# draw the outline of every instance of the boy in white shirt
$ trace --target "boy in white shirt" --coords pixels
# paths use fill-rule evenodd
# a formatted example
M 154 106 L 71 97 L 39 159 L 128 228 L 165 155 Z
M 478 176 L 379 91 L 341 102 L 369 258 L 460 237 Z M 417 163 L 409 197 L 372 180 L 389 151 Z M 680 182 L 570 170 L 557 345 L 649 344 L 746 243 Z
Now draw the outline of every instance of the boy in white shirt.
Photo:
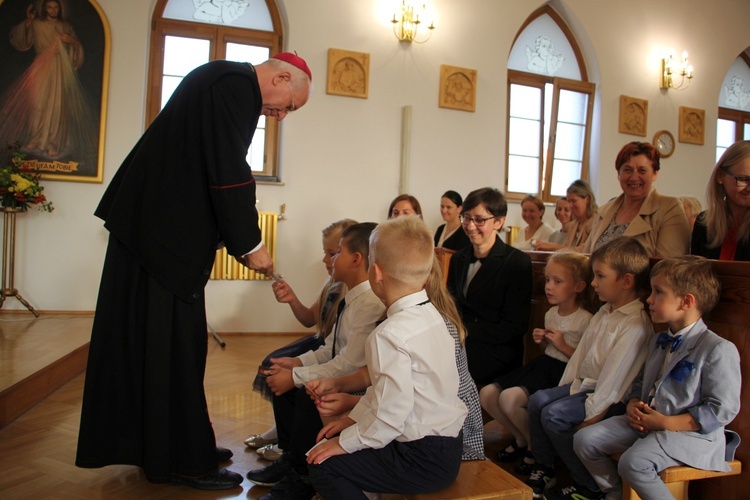
M 576 485 L 571 486 L 580 500 L 603 498 L 602 494 L 573 449 L 573 441 L 575 432 L 614 414 L 621 413 L 622 399 L 643 365 L 646 355 L 645 343 L 653 334 L 653 327 L 639 296 L 644 291 L 648 275 L 649 257 L 642 245 L 631 237 L 618 237 L 599 247 L 590 257 L 594 276 L 592 285 L 600 300 L 606 302 L 592 318 L 566 368 L 558 387 L 538 391 L 530 397 L 528 406 L 530 434 L 536 465 L 526 482 L 534 491 L 534 498 L 541 498 L 545 490 L 556 484 L 554 464 L 558 455 L 569 470 Z
M 439 311 L 429 300 L 424 289 L 434 258 L 433 239 L 424 222 L 416 216 L 406 216 L 384 222 L 375 229 L 371 237 L 369 278 L 373 291 L 387 306 L 388 318 L 373 331 L 366 343 L 367 366 L 372 384 L 348 416 L 325 426 L 318 436 L 321 441 L 307 453 L 312 486 L 327 500 L 366 498 L 363 491 L 408 494 L 429 493 L 442 489 L 455 480 L 461 463 L 462 445 L 461 429 L 468 410 L 457 396 L 459 380 L 454 353 L 454 342 Z
M 348 227 L 343 231 L 338 252 L 333 259 L 332 278 L 345 284 L 349 290 L 341 302 L 333 332 L 327 336 L 324 346 L 294 358 L 271 359 L 274 364 L 267 372 L 267 384 L 275 394 L 272 401 L 280 448 L 284 451 L 282 457 L 265 468 L 248 471 L 247 477 L 252 483 L 275 487 L 264 499 L 307 497 L 312 496 L 311 488 L 302 480 L 307 474 L 305 452 L 315 444 L 316 437 L 323 425 L 315 405 L 307 395 L 303 387 L 306 382 L 317 378 L 343 376 L 365 366 L 365 341 L 385 312 L 384 304 L 372 292 L 368 278 L 369 237 L 376 223 L 360 223 Z

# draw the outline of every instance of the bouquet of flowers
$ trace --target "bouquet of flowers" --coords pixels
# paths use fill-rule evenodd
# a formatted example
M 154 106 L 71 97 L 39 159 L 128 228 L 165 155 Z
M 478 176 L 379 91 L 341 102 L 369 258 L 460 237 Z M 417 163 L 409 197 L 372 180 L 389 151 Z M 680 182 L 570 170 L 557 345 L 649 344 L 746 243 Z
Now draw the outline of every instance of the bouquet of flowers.
M 44 188 L 39 184 L 40 174 L 29 167 L 25 160 L 25 155 L 20 153 L 18 144 L 8 146 L 10 156 L 6 165 L 0 168 L 0 203 L 3 207 L 18 208 L 25 211 L 31 205 L 37 205 L 40 211 L 51 212 L 54 208 L 51 202 L 47 200 L 43 192 Z

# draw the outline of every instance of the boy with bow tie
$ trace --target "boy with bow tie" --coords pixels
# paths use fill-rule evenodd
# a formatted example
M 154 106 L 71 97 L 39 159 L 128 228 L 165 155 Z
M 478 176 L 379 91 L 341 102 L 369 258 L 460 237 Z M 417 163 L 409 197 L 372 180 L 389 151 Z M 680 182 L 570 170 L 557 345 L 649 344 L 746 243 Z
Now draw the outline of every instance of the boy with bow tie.
M 739 355 L 735 345 L 708 330 L 701 317 L 715 306 L 720 296 L 720 284 L 710 262 L 702 257 L 688 255 L 665 259 L 655 265 L 651 273 L 652 293 L 647 300 L 654 323 L 668 323 L 669 329 L 649 345 L 647 360 L 632 389 L 626 415 L 609 419 L 579 431 L 574 437 L 574 449 L 602 491 L 609 493 L 608 497 L 618 497 L 622 487 L 621 476 L 643 500 L 670 498 L 669 490 L 659 477 L 659 472 L 671 466 L 686 465 L 706 470 L 729 471 L 726 459 L 731 459 L 739 439 L 734 432 L 723 429 L 739 412 L 741 379 Z M 609 455 L 624 451 L 618 465 Z M 725 432 L 731 435 L 731 445 L 727 447 Z

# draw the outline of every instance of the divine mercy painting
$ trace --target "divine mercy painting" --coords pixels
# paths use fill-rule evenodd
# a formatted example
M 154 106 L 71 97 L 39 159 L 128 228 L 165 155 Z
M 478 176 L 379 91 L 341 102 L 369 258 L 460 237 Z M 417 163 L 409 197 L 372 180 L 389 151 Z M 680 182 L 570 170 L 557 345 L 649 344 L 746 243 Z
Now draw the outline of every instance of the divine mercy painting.
M 101 182 L 109 56 L 109 31 L 106 17 L 94 0 L 0 0 L 0 59 L 4 65 L 0 75 L 0 148 L 17 143 L 30 166 L 49 179 Z

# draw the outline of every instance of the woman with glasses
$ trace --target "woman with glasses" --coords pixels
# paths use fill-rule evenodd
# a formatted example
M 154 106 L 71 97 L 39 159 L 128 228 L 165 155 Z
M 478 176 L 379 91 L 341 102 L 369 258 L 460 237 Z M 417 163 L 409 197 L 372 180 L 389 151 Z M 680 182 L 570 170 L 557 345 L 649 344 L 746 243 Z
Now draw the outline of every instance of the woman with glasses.
M 601 207 L 594 218 L 590 236 L 583 250 L 584 253 L 591 253 L 605 243 L 622 235 L 632 237 L 641 243 L 651 257 L 669 257 L 685 255 L 689 252 L 690 232 L 688 221 L 681 203 L 677 198 L 661 195 L 652 187 L 658 176 L 660 168 L 660 154 L 652 144 L 644 142 L 630 142 L 621 149 L 615 160 L 615 166 L 622 193 Z
M 461 225 L 472 245 L 459 250 L 451 259 L 448 272 L 447 287 L 455 300 L 467 330 L 466 348 L 469 370 L 476 384 L 485 384 L 521 366 L 523 361 L 523 338 L 529 322 L 532 278 L 530 258 L 528 254 L 505 244 L 497 233 L 503 226 L 507 212 L 507 203 L 502 193 L 495 188 L 483 188 L 471 192 L 464 201 L 461 214 Z
M 750 261 L 750 141 L 739 141 L 728 148 L 718 161 L 711 175 L 706 194 L 708 209 L 700 214 L 693 229 L 691 245 L 691 253 L 713 259 Z

